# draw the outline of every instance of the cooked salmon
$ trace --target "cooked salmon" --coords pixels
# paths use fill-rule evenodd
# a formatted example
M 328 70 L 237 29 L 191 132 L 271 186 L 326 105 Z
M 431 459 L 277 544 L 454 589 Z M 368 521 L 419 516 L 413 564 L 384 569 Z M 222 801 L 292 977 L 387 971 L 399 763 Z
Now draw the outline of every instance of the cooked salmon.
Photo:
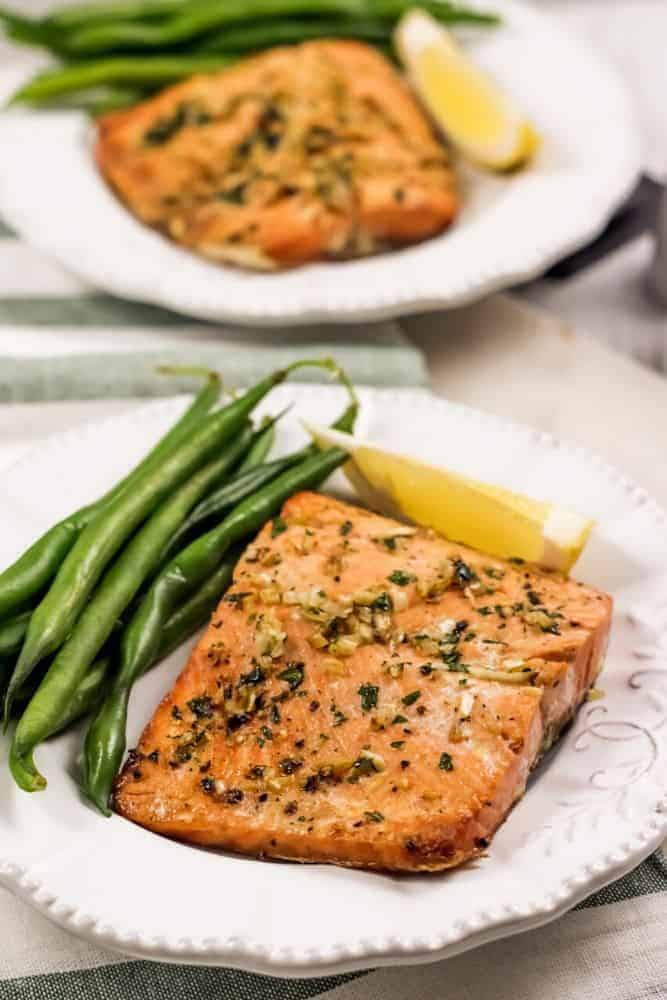
M 279 517 L 267 524 L 239 562 L 233 583 L 171 692 L 162 701 L 116 781 L 115 808 L 122 816 L 164 835 L 252 855 L 389 870 L 437 870 L 456 865 L 486 850 L 494 832 L 523 793 L 530 769 L 575 713 L 601 669 L 611 617 L 611 598 L 589 587 L 529 565 L 499 560 L 323 495 L 302 493 L 289 500 Z
M 100 170 L 136 217 L 213 260 L 262 269 L 287 267 L 318 259 L 352 257 L 422 240 L 443 230 L 456 215 L 458 200 L 449 156 L 402 78 L 381 54 L 363 43 L 331 40 L 273 49 L 214 74 L 193 77 L 126 111 L 112 113 L 99 119 L 96 155 Z

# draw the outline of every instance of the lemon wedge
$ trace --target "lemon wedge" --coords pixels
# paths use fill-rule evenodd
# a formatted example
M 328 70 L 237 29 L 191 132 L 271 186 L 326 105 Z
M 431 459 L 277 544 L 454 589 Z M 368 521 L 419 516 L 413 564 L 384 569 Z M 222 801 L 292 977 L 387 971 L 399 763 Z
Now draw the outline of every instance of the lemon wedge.
M 389 516 L 406 518 L 415 523 L 432 528 L 445 537 L 501 558 L 517 558 L 536 563 L 547 569 L 568 572 L 582 551 L 594 522 L 571 510 L 524 496 L 366 443 L 348 434 L 306 422 L 306 428 L 319 445 L 339 447 L 350 454 L 344 471 L 361 500 L 370 507 Z
M 539 138 L 532 126 L 495 83 L 480 70 L 457 43 L 452 34 L 427 13 L 418 9 L 411 9 L 398 22 L 394 35 L 394 43 L 401 60 L 415 89 L 439 126 L 455 146 L 465 155 L 483 167 L 503 171 L 517 168 L 530 159 L 539 147 Z

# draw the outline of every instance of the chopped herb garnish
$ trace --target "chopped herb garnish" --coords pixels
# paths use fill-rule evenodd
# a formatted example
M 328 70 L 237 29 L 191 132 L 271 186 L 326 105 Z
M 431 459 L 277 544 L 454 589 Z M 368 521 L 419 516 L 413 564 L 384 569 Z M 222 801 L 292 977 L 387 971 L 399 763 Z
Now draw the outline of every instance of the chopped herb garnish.
M 260 684 L 265 680 L 266 676 L 264 671 L 258 663 L 254 663 L 252 668 L 247 674 L 241 674 L 239 682 L 240 685 L 247 685 L 254 686 Z
M 386 592 L 381 592 L 375 599 L 370 606 L 373 611 L 384 612 L 390 612 L 393 608 L 393 603 L 390 595 Z
M 393 749 L 401 749 L 405 744 L 405 740 L 398 740 L 390 742 L 390 747 Z
M 425 676 L 428 676 L 432 674 L 434 669 L 431 663 L 426 663 L 421 665 L 419 669 L 421 674 Z
M 352 772 L 346 780 L 350 783 L 357 783 L 361 777 L 366 777 L 372 775 L 378 771 L 371 758 L 362 756 L 355 760 L 352 766 Z
M 341 725 L 346 722 L 348 718 L 338 707 L 335 702 L 331 701 L 330 710 L 333 716 L 333 727 L 337 727 Z
M 397 546 L 397 541 L 395 536 L 387 536 L 385 537 L 376 537 L 372 539 L 375 543 L 384 547 L 388 550 L 392 552 L 396 550 Z
M 245 183 L 240 183 L 229 189 L 219 191 L 216 195 L 217 200 L 220 200 L 232 204 L 243 205 L 245 200 Z
M 442 657 L 443 661 L 446 665 L 449 672 L 459 672 L 466 669 L 461 663 L 459 650 L 450 650 L 452 651 L 445 652 Z
M 397 714 L 392 720 L 392 724 L 401 724 L 406 723 L 410 720 L 406 717 L 401 714 Z
M 398 586 L 406 586 L 410 583 L 416 580 L 415 576 L 402 570 L 398 569 L 395 570 L 389 575 L 388 580 Z
M 181 712 L 177 705 L 173 705 L 171 712 L 172 718 L 176 720 L 181 720 L 182 716 Z
M 505 573 L 502 569 L 490 566 L 486 566 L 483 570 L 486 575 L 493 579 L 499 580 L 503 579 Z
M 511 563 L 515 565 L 524 565 L 525 561 L 523 558 L 515 557 L 511 557 L 507 560 Z
M 361 685 L 358 689 L 358 694 L 360 695 L 362 711 L 366 712 L 370 711 L 377 707 L 378 701 L 379 686 L 367 683 Z
M 265 725 L 261 727 L 261 733 L 265 740 L 269 741 L 273 741 L 273 734 L 271 730 L 268 726 Z
M 227 728 L 229 732 L 235 732 L 251 720 L 251 716 L 246 713 L 239 713 L 228 717 L 227 722 Z
M 288 526 L 284 519 L 280 516 L 277 516 L 272 520 L 271 537 L 274 538 L 286 531 Z
M 278 724 L 281 720 L 281 716 L 279 708 L 276 702 L 273 702 L 269 710 L 269 717 L 270 721 L 274 724 Z
M 413 704 L 420 698 L 421 694 L 420 690 L 414 690 L 404 696 L 401 700 L 404 705 L 409 706 Z
M 371 822 L 379 823 L 384 821 L 384 815 L 378 811 L 365 811 L 364 814 L 365 818 Z
M 279 679 L 286 682 L 291 690 L 294 690 L 302 684 L 304 679 L 304 663 L 293 661 L 288 664 L 286 669 L 282 671 L 277 675 Z
M 253 594 L 250 592 L 232 592 L 234 593 L 229 593 L 222 599 L 226 602 L 231 604 L 236 608 L 242 608 L 244 600 Z
M 349 535 L 353 528 L 353 524 L 350 520 L 345 520 L 342 524 L 339 530 L 340 535 L 345 536 Z
M 181 102 L 172 114 L 158 119 L 144 134 L 144 143 L 149 146 L 157 146 L 165 144 L 186 125 L 204 125 L 212 122 L 212 116 L 203 107 L 185 102 Z
M 460 559 L 456 559 L 454 562 L 454 577 L 457 583 L 463 587 L 478 579 L 476 574 L 467 563 Z
M 282 774 L 287 776 L 293 774 L 303 766 L 303 760 L 295 758 L 284 758 L 279 763 L 279 767 Z
M 445 771 L 450 772 L 454 770 L 454 766 L 452 758 L 450 754 L 446 752 L 443 752 L 440 757 L 438 766 L 441 770 Z
M 188 707 L 198 719 L 209 718 L 213 717 L 213 705 L 211 697 L 206 695 L 193 698 L 187 702 Z
M 487 616 L 493 614 L 493 609 L 488 606 L 483 606 L 476 609 L 479 614 L 483 616 Z

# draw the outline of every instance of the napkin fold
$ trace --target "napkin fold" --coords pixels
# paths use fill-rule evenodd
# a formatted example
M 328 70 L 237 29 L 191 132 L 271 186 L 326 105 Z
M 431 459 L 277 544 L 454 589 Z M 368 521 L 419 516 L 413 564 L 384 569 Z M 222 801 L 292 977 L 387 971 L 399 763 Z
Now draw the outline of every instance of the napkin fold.
M 427 383 L 425 358 L 393 321 L 352 324 L 314 324 L 306 327 L 249 329 L 232 325 L 198 322 L 155 306 L 121 300 L 94 291 L 15 237 L 0 219 L 0 403 L 157 396 L 192 390 L 198 384 L 191 378 L 166 378 L 155 370 L 161 365 L 206 366 L 220 371 L 227 386 L 242 386 L 253 382 L 271 370 L 302 357 L 333 356 L 355 382 L 369 385 L 420 386 Z M 327 375 L 316 369 L 305 369 L 298 374 L 302 380 L 323 381 Z

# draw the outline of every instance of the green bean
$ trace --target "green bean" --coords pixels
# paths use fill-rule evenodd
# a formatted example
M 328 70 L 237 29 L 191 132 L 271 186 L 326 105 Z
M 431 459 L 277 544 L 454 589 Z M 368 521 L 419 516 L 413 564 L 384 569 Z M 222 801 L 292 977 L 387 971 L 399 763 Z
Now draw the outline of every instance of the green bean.
M 270 518 L 276 514 L 286 499 L 298 490 L 313 488 L 321 483 L 346 457 L 341 449 L 329 449 L 313 455 L 284 473 L 239 504 L 219 525 L 206 534 L 198 538 L 173 558 L 153 583 L 124 631 L 121 646 L 121 672 L 124 677 L 134 677 L 155 654 L 163 624 L 181 600 L 196 586 L 212 573 L 230 546 L 247 535 L 257 531 Z
M 132 489 L 121 491 L 83 529 L 67 554 L 51 587 L 32 616 L 24 644 L 5 698 L 5 719 L 9 714 L 13 694 L 40 660 L 59 646 L 71 630 L 82 608 L 101 574 L 125 540 L 165 497 L 204 462 L 212 452 L 234 438 L 243 428 L 252 409 L 273 386 L 284 379 L 290 368 L 267 377 L 228 406 L 206 418 L 202 424 L 191 432 L 188 440 L 169 451 L 160 465 L 151 464 L 132 479 Z
M 394 22 L 389 20 L 349 18 L 280 19 L 261 21 L 256 23 L 242 24 L 237 27 L 225 28 L 204 40 L 197 50 L 203 52 L 246 53 L 279 45 L 296 44 L 312 39 L 345 37 L 373 41 L 390 41 Z
M 368 17 L 369 7 L 366 0 L 245 0 L 238 2 L 229 1 L 223 4 L 194 4 L 155 24 L 126 22 L 121 21 L 95 25 L 73 32 L 67 40 L 67 52 L 79 56 L 122 50 L 156 50 L 182 45 L 224 25 L 258 20 L 264 18 L 284 18 L 296 15 L 313 15 L 338 14 L 345 18 Z M 476 23 L 495 23 L 495 17 L 473 11 L 463 11 L 442 0 L 425 0 L 420 6 L 443 20 L 472 21 Z M 398 19 L 411 5 L 409 0 L 374 0 L 372 14 L 379 18 Z
M 53 12 L 42 23 L 47 26 L 57 29 L 70 29 L 106 21 L 120 21 L 141 20 L 171 13 L 187 6 L 189 0 L 113 0 L 105 3 L 87 3 L 68 6 Z
M 30 762 L 31 749 L 53 729 L 54 720 L 65 714 L 69 701 L 86 671 L 111 634 L 117 620 L 123 613 L 155 565 L 166 542 L 197 500 L 219 481 L 247 447 L 251 434 L 249 426 L 246 433 L 241 433 L 212 461 L 193 476 L 162 504 L 135 535 L 105 576 L 78 620 L 71 634 L 58 653 L 18 725 L 12 748 L 12 770 L 18 782 L 28 791 L 43 787 L 43 781 Z M 17 687 L 13 677 L 7 697 L 9 701 Z
M 9 718 L 13 696 L 38 663 L 71 635 L 53 663 L 21 719 L 14 735 L 10 763 L 16 782 L 28 791 L 45 787 L 44 779 L 35 768 L 32 755 L 53 715 L 62 712 L 78 682 L 99 647 L 99 632 L 112 626 L 118 615 L 115 609 L 136 573 L 132 561 L 141 565 L 146 553 L 135 537 L 111 570 L 78 621 L 79 616 L 99 578 L 123 543 L 166 497 L 200 466 L 212 452 L 237 436 L 255 405 L 276 385 L 298 368 L 316 366 L 338 373 L 338 367 L 329 359 L 298 361 L 266 377 L 222 410 L 210 416 L 190 437 L 189 441 L 168 455 L 160 467 L 134 479 L 132 489 L 121 494 L 85 528 L 70 551 L 47 595 L 32 615 L 25 641 L 5 696 L 5 720 Z M 149 524 L 151 540 L 162 537 L 157 527 Z M 125 556 L 131 549 L 132 559 Z
M 29 18 L 7 9 L 0 8 L 0 28 L 3 28 L 8 37 L 17 42 L 24 44 L 41 46 L 48 45 L 49 34 L 44 28 L 40 21 Z
M 213 573 L 232 545 L 254 532 L 279 511 L 284 501 L 296 491 L 317 486 L 348 457 L 341 449 L 329 449 L 311 456 L 283 474 L 243 502 L 215 529 L 197 539 L 174 558 L 156 579 L 125 629 L 121 642 L 120 670 L 114 683 L 115 694 L 99 725 L 86 741 L 86 793 L 104 813 L 108 811 L 107 803 L 111 782 L 124 748 L 124 720 L 129 693 L 134 683 L 156 656 L 165 623 L 181 601 Z
M 280 507 L 284 499 L 296 489 L 317 485 L 344 459 L 343 453 L 323 452 L 312 446 L 307 449 L 308 457 L 292 470 L 297 476 L 282 477 L 273 484 L 250 497 L 215 531 L 198 539 L 182 552 L 161 572 L 127 626 L 122 638 L 120 670 L 87 735 L 84 755 L 85 765 L 84 790 L 90 799 L 107 815 L 110 789 L 124 752 L 127 704 L 133 683 L 154 659 L 169 629 L 169 625 L 179 614 L 187 618 L 190 613 L 186 605 L 174 611 L 200 585 L 196 598 L 191 598 L 190 605 L 208 594 L 208 600 L 215 601 L 216 568 L 222 559 L 222 570 L 230 558 L 229 547 L 257 529 L 260 524 Z M 339 377 L 350 393 L 351 402 L 334 427 L 352 432 L 359 404 L 345 373 L 339 372 Z M 142 633 L 145 626 L 151 630 L 149 641 L 144 643 Z M 236 563 L 237 553 L 233 553 L 232 563 Z
M 164 658 L 177 648 L 204 624 L 215 609 L 222 594 L 231 581 L 235 559 L 231 558 L 179 609 L 174 613 L 165 625 L 156 662 Z M 111 659 L 108 655 L 95 661 L 78 685 L 64 713 L 59 720 L 54 720 L 54 728 L 45 738 L 55 735 L 99 706 L 107 681 Z
M 291 405 L 286 407 L 279 413 L 272 417 L 264 417 L 258 429 L 255 433 L 253 441 L 248 449 L 246 454 L 235 470 L 234 479 L 241 473 L 257 466 L 263 462 L 273 446 L 275 439 L 275 426 L 290 409 Z
M 9 619 L 0 626 L 0 660 L 6 660 L 14 658 L 19 653 L 27 629 L 31 614 L 31 611 L 26 611 Z
M 163 554 L 161 565 L 166 565 L 170 558 L 198 533 L 211 526 L 212 521 L 219 520 L 240 502 L 277 477 L 282 472 L 306 458 L 311 452 L 305 447 L 302 451 L 239 473 L 203 500 L 183 522 L 173 536 Z
M 237 469 L 237 474 L 253 468 L 262 463 L 270 451 L 275 440 L 275 421 L 270 421 L 257 432 L 256 439 Z
M 296 452 L 244 472 L 241 467 L 231 479 L 209 495 L 196 506 L 174 534 L 162 557 L 162 566 L 197 533 L 211 526 L 212 521 L 219 520 L 239 503 L 274 479 L 289 468 L 318 452 L 316 445 L 309 445 Z M 352 432 L 358 408 L 351 385 L 347 382 L 348 391 L 352 394 L 353 401 L 338 420 L 332 425 L 334 429 Z
M 170 450 L 180 444 L 218 400 L 220 392 L 220 381 L 217 375 L 208 372 L 207 382 L 191 405 L 179 420 L 138 465 L 135 469 L 96 503 L 82 508 L 56 524 L 37 540 L 10 566 L 0 574 L 0 621 L 28 607 L 33 606 L 45 591 L 80 533 L 91 520 L 97 511 L 108 504 L 126 489 L 133 479 L 163 460 Z
M 70 699 L 63 713 L 58 717 L 53 716 L 53 727 L 45 732 L 44 740 L 68 728 L 71 724 L 92 711 L 99 703 L 104 691 L 111 662 L 109 656 L 97 660 L 81 680 Z
M 166 84 L 199 73 L 209 73 L 222 69 L 231 62 L 230 58 L 223 55 L 194 55 L 184 55 L 141 57 L 119 57 L 90 62 L 77 63 L 40 73 L 17 91 L 12 97 L 10 103 L 38 103 L 49 101 L 68 93 L 84 91 L 94 87 L 117 85 L 155 85 Z
M 228 553 L 218 568 L 191 596 L 187 601 L 174 611 L 164 626 L 159 646 L 158 659 L 164 658 L 204 624 L 215 610 L 223 594 L 231 582 L 234 569 L 242 550 L 242 545 Z
M 112 86 L 75 92 L 55 98 L 51 101 L 35 102 L 47 110 L 51 108 L 82 110 L 95 118 L 114 111 L 121 110 L 134 106 L 152 95 L 153 90 L 128 87 Z
M 84 748 L 83 791 L 104 815 L 110 816 L 109 798 L 114 778 L 120 767 L 126 746 L 127 711 L 132 685 L 120 673 L 113 680 L 86 733 Z M 221 596 L 230 585 L 239 550 L 229 554 L 214 572 L 168 620 L 162 632 L 157 655 L 149 665 L 166 656 L 205 623 L 217 606 Z

